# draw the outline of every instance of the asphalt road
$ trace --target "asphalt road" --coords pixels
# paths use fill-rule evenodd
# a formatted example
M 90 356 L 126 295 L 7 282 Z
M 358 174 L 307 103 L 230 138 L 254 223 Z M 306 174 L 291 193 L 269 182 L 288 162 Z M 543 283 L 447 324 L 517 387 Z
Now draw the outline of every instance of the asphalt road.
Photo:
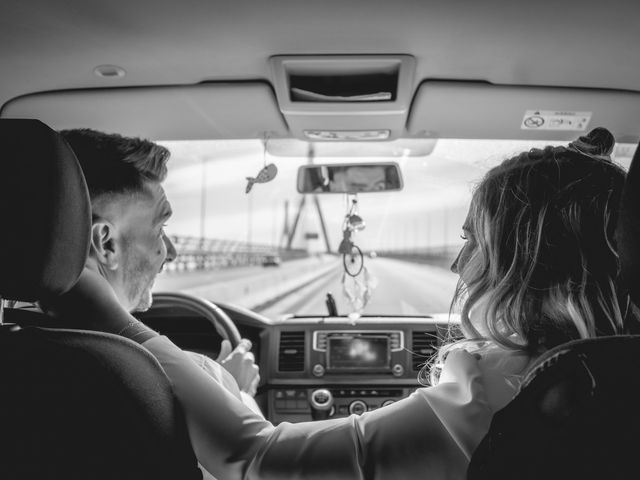
M 443 268 L 386 258 L 365 259 L 365 265 L 376 280 L 377 285 L 373 288 L 371 298 L 362 313 L 370 315 L 422 315 L 432 313 L 448 313 L 458 276 Z M 336 270 L 315 282 L 291 294 L 260 312 L 265 316 L 276 319 L 287 313 L 299 315 L 326 315 L 327 311 L 325 300 L 327 292 L 331 292 L 335 298 L 339 315 L 348 314 L 353 310 L 343 292 L 341 268 L 337 266 Z

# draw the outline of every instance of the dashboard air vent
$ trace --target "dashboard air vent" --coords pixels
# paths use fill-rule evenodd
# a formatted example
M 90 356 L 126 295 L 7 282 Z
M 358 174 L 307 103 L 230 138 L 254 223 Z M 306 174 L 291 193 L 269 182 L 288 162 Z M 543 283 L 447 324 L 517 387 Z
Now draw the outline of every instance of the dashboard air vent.
M 282 372 L 300 372 L 304 371 L 305 348 L 305 331 L 283 331 L 280 335 L 278 366 L 278 370 Z
M 416 371 L 420 370 L 425 363 L 430 360 L 437 350 L 438 340 L 436 331 L 429 332 L 419 331 L 412 331 L 412 358 L 413 370 Z

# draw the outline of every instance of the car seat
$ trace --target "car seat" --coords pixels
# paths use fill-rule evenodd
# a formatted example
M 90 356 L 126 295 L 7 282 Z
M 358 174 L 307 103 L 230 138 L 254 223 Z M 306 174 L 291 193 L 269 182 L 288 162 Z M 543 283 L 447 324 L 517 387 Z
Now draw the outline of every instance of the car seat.
M 635 479 L 640 477 L 640 462 L 638 458 L 640 435 L 640 336 L 622 335 L 569 342 L 545 353 L 526 376 L 519 393 L 505 408 L 495 414 L 488 433 L 472 456 L 468 472 L 468 480 L 551 479 Z M 616 241 L 621 264 L 622 284 L 627 285 L 632 299 L 638 306 L 640 298 L 640 147 L 636 152 L 626 181 L 616 233 Z
M 182 412 L 173 394 L 169 381 L 153 356 L 134 342 L 112 335 L 78 330 L 26 327 L 5 323 L 0 328 L 0 479 L 194 479 L 202 477 L 189 440 Z M 89 197 L 83 175 L 74 154 L 61 136 L 37 120 L 0 119 L 0 216 L 2 223 L 0 234 L 0 299 L 33 302 L 65 292 L 73 286 L 83 268 L 88 251 L 91 216 Z M 34 313 L 42 325 L 54 325 L 52 318 Z M 5 308 L 6 317 L 11 317 L 11 309 Z

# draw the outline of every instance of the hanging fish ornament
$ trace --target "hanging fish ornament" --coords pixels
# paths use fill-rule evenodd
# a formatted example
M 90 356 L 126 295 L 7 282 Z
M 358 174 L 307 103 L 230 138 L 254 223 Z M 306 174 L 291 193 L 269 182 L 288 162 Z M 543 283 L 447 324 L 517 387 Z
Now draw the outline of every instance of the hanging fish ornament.
M 277 174 L 278 170 L 275 164 L 271 163 L 262 168 L 256 177 L 246 177 L 247 181 L 246 193 L 248 194 L 251 190 L 255 182 L 256 183 L 266 183 L 274 179 Z

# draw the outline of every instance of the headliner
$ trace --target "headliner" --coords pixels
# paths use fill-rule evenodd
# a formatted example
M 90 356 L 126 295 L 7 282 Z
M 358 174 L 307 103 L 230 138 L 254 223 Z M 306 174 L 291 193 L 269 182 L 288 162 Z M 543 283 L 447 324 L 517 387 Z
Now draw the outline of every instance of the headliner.
M 170 0 L 3 0 L 0 14 L 1 104 L 19 95 L 51 90 L 141 85 L 173 85 L 198 83 L 207 80 L 233 80 L 270 79 L 269 56 L 283 54 L 410 54 L 417 59 L 416 79 L 484 80 L 497 84 L 586 87 L 640 90 L 640 31 L 637 18 L 640 8 L 636 1 L 611 1 L 517 2 L 512 0 L 458 1 L 362 1 L 238 0 L 231 2 L 192 0 L 177 2 Z M 116 64 L 128 71 L 123 79 L 99 79 L 92 71 L 99 64 Z

